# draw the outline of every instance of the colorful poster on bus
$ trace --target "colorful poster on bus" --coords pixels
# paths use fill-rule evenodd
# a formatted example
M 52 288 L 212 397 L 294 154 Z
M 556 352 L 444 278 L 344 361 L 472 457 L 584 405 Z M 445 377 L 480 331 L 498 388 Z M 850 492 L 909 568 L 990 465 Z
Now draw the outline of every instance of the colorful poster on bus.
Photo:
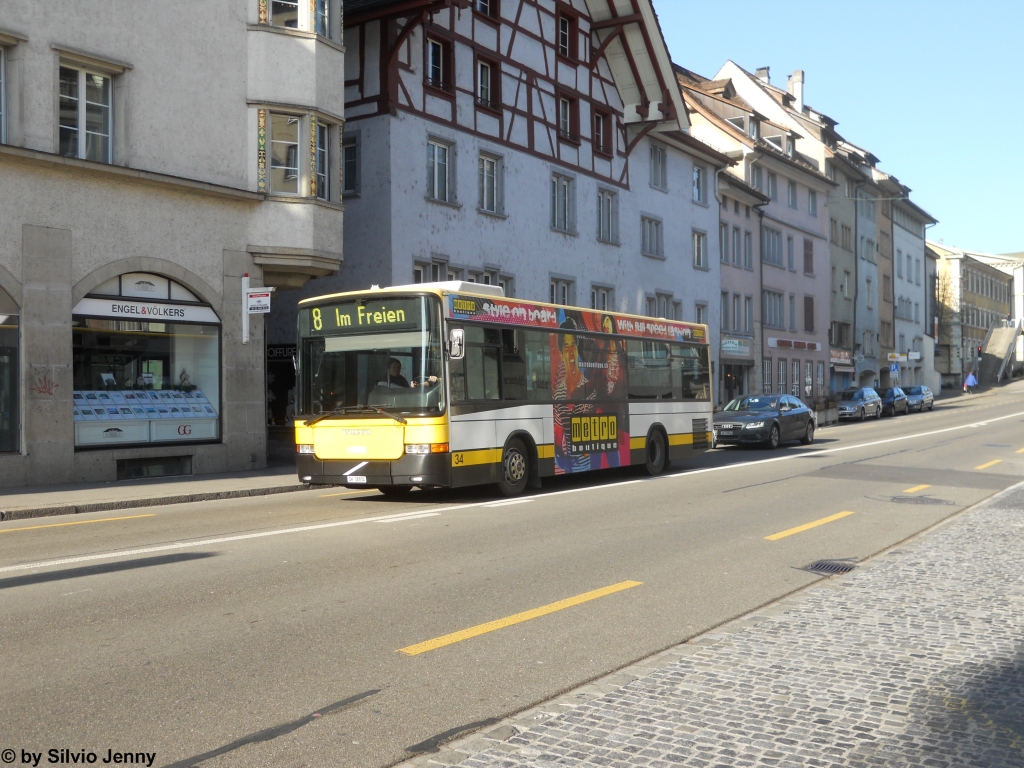
M 483 322 L 493 322 L 549 329 L 557 328 L 566 310 L 559 307 L 541 305 L 510 299 L 449 294 L 448 298 L 447 315 L 453 319 Z M 580 329 L 600 333 L 608 333 L 605 327 L 610 320 L 614 325 L 615 333 L 638 338 L 683 342 L 707 343 L 704 326 L 656 318 L 627 317 L 615 313 L 581 310 L 568 310 L 578 317 Z
M 555 470 L 556 475 L 629 465 L 629 421 L 626 397 L 626 351 L 622 340 L 579 335 L 580 330 L 596 331 L 603 324 L 605 333 L 615 333 L 616 319 L 612 315 L 557 309 L 558 332 L 551 334 L 551 388 L 553 401 Z

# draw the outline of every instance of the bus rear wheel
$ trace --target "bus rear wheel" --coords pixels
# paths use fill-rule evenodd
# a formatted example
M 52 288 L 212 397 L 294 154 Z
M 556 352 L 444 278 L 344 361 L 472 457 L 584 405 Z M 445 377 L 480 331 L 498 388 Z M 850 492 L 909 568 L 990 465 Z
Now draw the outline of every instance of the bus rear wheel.
M 656 429 L 650 433 L 647 439 L 645 466 L 647 473 L 652 476 L 656 476 L 662 474 L 666 469 L 668 464 L 667 455 L 667 447 L 665 438 L 662 432 Z
M 529 455 L 523 442 L 517 438 L 510 441 L 503 452 L 501 472 L 501 477 L 498 484 L 499 489 L 503 495 L 511 497 L 521 494 L 528 485 L 530 464 Z

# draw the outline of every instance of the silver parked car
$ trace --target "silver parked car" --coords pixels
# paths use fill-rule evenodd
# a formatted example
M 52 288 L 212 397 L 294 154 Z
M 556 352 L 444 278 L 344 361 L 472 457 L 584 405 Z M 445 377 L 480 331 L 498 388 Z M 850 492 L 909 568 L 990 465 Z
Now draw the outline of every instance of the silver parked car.
M 874 389 L 869 387 L 864 387 L 857 389 L 848 389 L 838 393 L 838 416 L 840 420 L 849 419 L 857 419 L 861 421 L 868 417 L 881 418 L 883 407 L 882 400 Z
M 908 411 L 915 411 L 933 410 L 934 406 L 934 395 L 928 386 L 913 386 L 905 389 L 904 391 L 907 396 L 908 404 Z

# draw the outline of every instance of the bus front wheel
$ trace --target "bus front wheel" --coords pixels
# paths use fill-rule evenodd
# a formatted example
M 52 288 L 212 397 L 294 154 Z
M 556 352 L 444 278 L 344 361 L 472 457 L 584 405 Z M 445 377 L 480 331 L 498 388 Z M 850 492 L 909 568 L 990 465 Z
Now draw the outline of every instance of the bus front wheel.
M 656 429 L 650 433 L 647 439 L 646 456 L 645 467 L 648 474 L 652 476 L 656 476 L 662 474 L 666 469 L 668 464 L 667 455 L 667 447 L 664 435 L 661 431 Z
M 529 481 L 529 468 L 530 464 L 529 455 L 525 446 L 521 440 L 513 439 L 508 444 L 503 453 L 501 476 L 498 485 L 502 494 L 506 496 L 517 496 L 525 490 Z

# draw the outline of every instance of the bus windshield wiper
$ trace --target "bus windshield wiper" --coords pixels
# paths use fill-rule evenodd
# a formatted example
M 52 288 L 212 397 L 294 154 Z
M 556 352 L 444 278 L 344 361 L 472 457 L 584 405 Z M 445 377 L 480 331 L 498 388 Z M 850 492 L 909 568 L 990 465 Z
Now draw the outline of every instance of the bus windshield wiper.
M 391 412 L 381 406 L 360 405 L 337 408 L 329 412 L 322 413 L 306 423 L 305 426 L 311 426 L 321 421 L 331 418 L 336 418 L 348 413 L 374 413 L 387 416 L 402 424 L 407 424 L 407 420 L 401 416 Z

